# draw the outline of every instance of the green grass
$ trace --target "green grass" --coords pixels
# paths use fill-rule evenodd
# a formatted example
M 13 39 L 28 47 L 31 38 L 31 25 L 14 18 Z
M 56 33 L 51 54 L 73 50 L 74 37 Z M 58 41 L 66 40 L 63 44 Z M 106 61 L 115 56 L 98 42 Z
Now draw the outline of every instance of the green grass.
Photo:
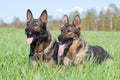
M 36 68 L 33 68 L 29 66 L 29 57 L 28 59 L 29 51 L 29 45 L 26 44 L 26 37 L 23 29 L 5 28 L 0 28 L 0 80 L 120 80 L 120 32 L 99 32 L 87 31 L 83 31 L 81 32 L 85 40 L 91 45 L 99 45 L 101 46 L 109 52 L 109 53 L 114 59 L 114 64 L 106 64 L 104 63 L 100 65 L 96 65 L 90 66 L 86 61 L 83 65 L 73 66 L 69 66 L 65 73 L 61 73 L 62 66 L 57 66 L 56 68 L 48 67 L 50 68 L 45 67 L 44 62 L 40 67 Z M 58 34 L 59 36 L 59 31 L 51 31 L 52 36 L 57 39 Z

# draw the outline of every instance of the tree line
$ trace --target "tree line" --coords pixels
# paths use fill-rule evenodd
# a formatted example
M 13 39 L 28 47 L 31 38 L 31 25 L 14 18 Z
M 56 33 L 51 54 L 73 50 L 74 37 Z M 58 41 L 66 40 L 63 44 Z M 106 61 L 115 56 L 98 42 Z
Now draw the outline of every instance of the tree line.
M 86 30 L 101 31 L 120 31 L 120 9 L 114 4 L 109 4 L 105 10 L 105 8 L 101 9 L 102 10 L 98 13 L 95 9 L 86 10 L 88 11 L 81 13 L 83 14 L 78 13 L 80 12 L 76 10 L 74 11 L 69 14 L 69 17 L 71 21 L 70 22 L 72 21 L 75 15 L 80 15 L 82 23 L 82 30 Z M 57 30 L 60 26 L 60 20 L 53 20 L 50 24 L 51 28 L 54 29 L 54 28 L 56 29 L 57 27 Z M 53 23 L 54 25 L 51 24 Z
M 77 10 L 70 12 L 70 14 L 68 15 L 70 19 L 71 22 L 73 18 L 76 15 L 80 15 L 82 23 L 82 30 L 86 30 L 101 31 L 120 31 L 120 9 L 114 4 L 109 4 L 105 10 L 105 8 L 101 9 L 101 11 L 99 13 L 95 10 L 97 9 L 90 9 L 85 12 L 84 11 L 81 15 L 78 10 Z M 13 20 L 13 22 L 9 24 L 5 23 L 1 18 L 0 21 L 0 27 L 10 27 L 21 28 L 25 28 L 25 21 L 23 22 L 18 19 L 20 18 L 15 17 Z M 49 16 L 48 29 L 60 29 L 61 19 L 63 18 L 59 19 L 55 19 L 51 16 Z
M 116 5 L 112 4 L 111 4 L 105 9 L 104 7 L 98 14 L 97 11 L 94 9 L 87 10 L 85 13 L 84 12 L 82 17 L 81 15 L 82 27 L 83 25 L 82 29 L 87 30 L 102 31 L 120 31 L 120 10 Z M 76 11 L 70 13 L 69 17 L 73 18 L 74 16 L 78 14 L 79 16 L 79 13 L 76 9 Z

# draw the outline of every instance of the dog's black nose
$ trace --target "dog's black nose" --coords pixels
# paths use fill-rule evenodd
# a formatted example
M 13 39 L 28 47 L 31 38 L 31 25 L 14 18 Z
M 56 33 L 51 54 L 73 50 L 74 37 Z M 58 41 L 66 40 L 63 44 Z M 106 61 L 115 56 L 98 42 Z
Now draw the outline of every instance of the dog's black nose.
M 30 27 L 26 27 L 25 29 L 25 33 L 27 36 L 28 37 L 32 36 L 32 31 Z
M 62 41 L 63 36 L 61 35 L 59 35 L 58 38 L 59 41 Z
M 26 33 L 30 31 L 30 28 L 26 27 L 25 30 Z
M 25 33 L 28 34 L 33 30 L 28 26 L 25 28 Z

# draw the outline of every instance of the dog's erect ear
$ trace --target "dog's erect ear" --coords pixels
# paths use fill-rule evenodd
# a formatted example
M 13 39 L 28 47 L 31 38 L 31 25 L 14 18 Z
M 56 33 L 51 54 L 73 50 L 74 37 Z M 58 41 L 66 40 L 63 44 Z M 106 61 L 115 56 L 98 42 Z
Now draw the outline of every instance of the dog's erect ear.
M 72 23 L 79 31 L 81 28 L 81 20 L 79 15 L 76 15 L 73 20 L 73 23 Z
M 48 17 L 47 10 L 45 10 L 41 13 L 40 18 L 40 19 L 43 23 L 47 23 L 48 19 Z
M 30 9 L 28 9 L 27 12 L 26 17 L 28 19 L 26 19 L 28 23 L 33 17 L 32 13 Z
M 62 21 L 61 27 L 62 27 L 66 24 L 69 24 L 69 19 L 67 15 L 64 15 Z

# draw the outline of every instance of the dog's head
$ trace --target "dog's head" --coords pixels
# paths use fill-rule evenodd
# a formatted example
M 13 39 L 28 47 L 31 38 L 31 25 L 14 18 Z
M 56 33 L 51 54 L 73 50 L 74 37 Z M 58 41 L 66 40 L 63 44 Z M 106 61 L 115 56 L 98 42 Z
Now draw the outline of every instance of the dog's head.
M 47 20 L 48 18 L 47 11 L 45 10 L 43 11 L 38 19 L 34 19 L 33 16 L 32 11 L 31 13 L 30 9 L 27 10 L 26 18 L 27 22 L 26 20 L 26 25 L 25 32 L 27 36 L 27 43 L 30 44 L 34 41 L 35 41 L 35 39 L 39 36 L 41 36 L 39 35 L 45 32 L 43 31 L 46 31 Z
M 62 20 L 61 30 L 61 34 L 58 36 L 58 40 L 63 43 L 68 41 L 71 40 L 78 38 L 80 35 L 81 24 L 81 20 L 79 16 L 80 15 L 76 15 L 73 20 L 72 24 L 69 24 L 69 19 L 67 15 L 64 15 L 63 19 Z

